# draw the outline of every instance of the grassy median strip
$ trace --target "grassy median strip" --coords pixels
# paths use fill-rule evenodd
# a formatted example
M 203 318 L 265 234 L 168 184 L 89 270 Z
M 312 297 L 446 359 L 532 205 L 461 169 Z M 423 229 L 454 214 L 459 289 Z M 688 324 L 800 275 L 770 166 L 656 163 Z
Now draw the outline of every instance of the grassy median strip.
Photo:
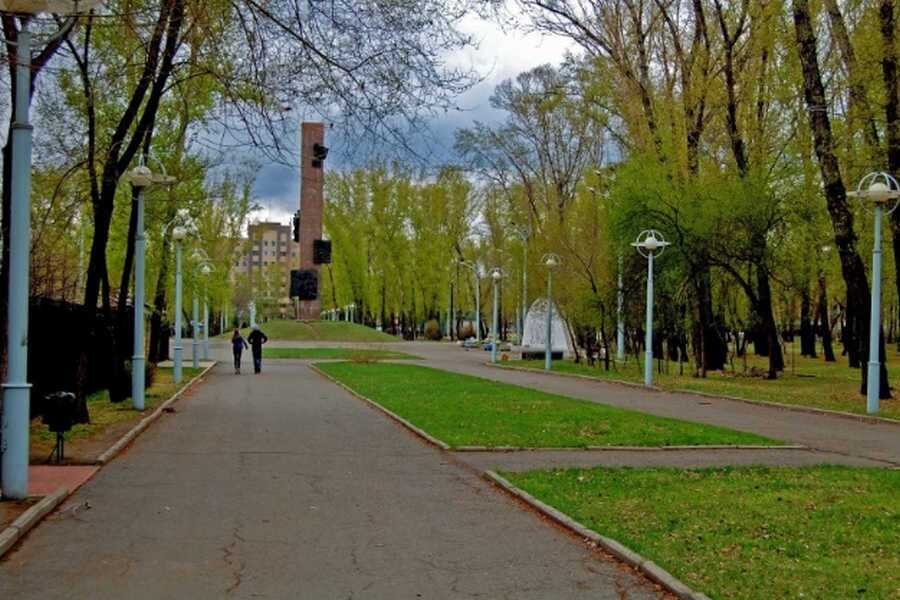
M 601 534 L 613 538 L 660 565 L 689 586 L 714 598 L 746 599 L 779 598 L 900 598 L 900 471 L 835 467 L 793 468 L 768 468 L 759 467 L 691 470 L 664 468 L 642 469 L 575 469 L 503 474 L 510 482 Z
M 155 409 L 188 383 L 204 369 L 185 367 L 181 383 L 177 385 L 173 383 L 172 368 L 157 368 L 153 385 L 147 388 L 145 394 L 145 409 L 142 413 L 134 410 L 130 397 L 121 403 L 113 403 L 109 401 L 108 390 L 101 390 L 90 395 L 87 400 L 91 423 L 75 425 L 70 432 L 66 433 L 66 440 L 71 441 L 90 438 L 102 434 L 108 429 L 125 422 L 138 420 Z M 34 443 L 48 445 L 55 442 L 56 434 L 49 431 L 39 418 L 31 421 L 31 438 Z
M 752 400 L 772 402 L 862 414 L 866 414 L 866 397 L 860 394 L 860 371 L 847 366 L 847 357 L 841 356 L 838 346 L 838 362 L 826 363 L 822 357 L 814 359 L 791 353 L 789 343 L 785 359 L 787 365 L 776 381 L 763 378 L 767 368 L 767 358 L 755 356 L 748 352 L 746 370 L 742 359 L 737 359 L 728 372 L 709 372 L 706 378 L 692 377 L 690 365 L 685 365 L 683 374 L 679 374 L 678 363 L 668 363 L 667 372 L 658 373 L 654 369 L 654 384 L 666 390 L 680 389 Z M 602 361 L 593 367 L 568 360 L 553 362 L 553 371 L 602 379 L 620 380 L 638 383 L 643 382 L 643 370 L 641 364 L 630 356 L 626 362 L 611 366 L 609 371 L 604 370 Z M 888 347 L 888 370 L 892 382 L 900 377 L 900 354 L 892 347 Z M 900 401 L 882 401 L 879 417 L 900 420 Z M 510 361 L 505 365 L 542 370 L 545 362 L 541 361 Z
M 718 427 L 654 416 L 469 376 L 415 365 L 383 363 L 321 363 L 317 367 L 357 392 L 401 416 L 451 446 L 534 447 L 640 446 L 773 444 L 778 443 L 759 436 Z
M 322 360 L 333 359 L 356 361 L 394 360 L 413 360 L 420 359 L 420 357 L 405 353 L 379 349 L 359 348 L 298 348 L 268 347 L 263 349 L 263 357 L 273 359 L 318 359 Z

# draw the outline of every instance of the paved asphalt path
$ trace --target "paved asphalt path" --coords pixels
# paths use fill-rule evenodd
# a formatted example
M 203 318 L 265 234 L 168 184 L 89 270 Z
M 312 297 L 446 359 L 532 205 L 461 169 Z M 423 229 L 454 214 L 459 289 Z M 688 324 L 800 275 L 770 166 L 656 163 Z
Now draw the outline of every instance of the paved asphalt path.
M 647 581 L 547 523 L 486 483 L 470 468 L 425 445 L 391 421 L 297 362 L 269 364 L 262 375 L 233 376 L 226 364 L 217 367 L 205 383 L 176 404 L 177 413 L 164 415 L 127 452 L 103 469 L 0 563 L 0 597 L 21 599 L 264 598 L 306 599 L 575 598 L 659 598 L 659 591 Z

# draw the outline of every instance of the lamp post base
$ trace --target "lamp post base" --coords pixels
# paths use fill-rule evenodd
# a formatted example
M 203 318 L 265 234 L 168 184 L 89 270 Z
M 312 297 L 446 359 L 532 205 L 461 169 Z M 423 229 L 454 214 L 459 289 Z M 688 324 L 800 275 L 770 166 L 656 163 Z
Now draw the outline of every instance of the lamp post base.
M 880 362 L 871 360 L 868 364 L 867 381 L 867 413 L 872 414 L 878 412 L 880 408 L 879 403 L 880 381 Z
M 645 354 L 644 377 L 644 385 L 647 387 L 653 387 L 653 355 L 652 351 L 647 351 Z
M 145 404 L 145 356 L 132 356 L 132 394 L 133 406 L 135 410 L 143 411 Z
M 2 385 L 4 408 L 2 417 L 3 445 L 2 461 L 3 497 L 14 500 L 25 500 L 28 495 L 29 433 L 30 415 L 30 397 L 31 385 L 27 383 L 6 383 Z
M 183 376 L 183 346 L 179 343 L 174 346 L 173 363 L 173 382 L 178 385 L 181 381 Z

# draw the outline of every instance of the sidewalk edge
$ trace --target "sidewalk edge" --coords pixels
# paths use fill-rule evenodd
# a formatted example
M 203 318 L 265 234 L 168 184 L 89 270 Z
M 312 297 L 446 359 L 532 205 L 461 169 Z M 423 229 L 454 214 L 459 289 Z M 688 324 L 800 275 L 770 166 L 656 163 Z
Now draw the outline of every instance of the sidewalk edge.
M 459 453 L 480 452 L 507 453 L 530 452 L 580 452 L 631 451 L 654 452 L 679 451 L 705 451 L 738 450 L 758 451 L 762 450 L 793 451 L 808 451 L 813 450 L 807 446 L 794 444 L 774 445 L 755 445 L 741 444 L 735 445 L 717 444 L 709 445 L 682 445 L 660 446 L 595 446 L 573 447 L 534 447 L 492 446 L 469 445 L 453 447 L 449 450 Z
M 604 536 L 573 519 L 564 513 L 543 502 L 514 485 L 491 469 L 484 472 L 484 477 L 512 496 L 524 502 L 537 511 L 555 522 L 613 555 L 617 559 L 627 564 L 678 597 L 683 600 L 710 600 L 705 594 L 695 591 L 658 565 L 614 539 Z
M 60 487 L 50 495 L 46 496 L 19 516 L 16 520 L 0 533 L 0 558 L 7 553 L 18 541 L 68 497 L 70 491 L 64 487 Z

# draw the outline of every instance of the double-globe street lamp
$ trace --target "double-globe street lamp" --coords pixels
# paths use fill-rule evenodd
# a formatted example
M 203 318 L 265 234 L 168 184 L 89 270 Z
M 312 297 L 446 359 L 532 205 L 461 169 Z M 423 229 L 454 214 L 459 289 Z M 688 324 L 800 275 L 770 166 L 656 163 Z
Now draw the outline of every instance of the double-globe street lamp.
M 196 234 L 196 226 L 187 209 L 180 209 L 173 222 L 172 235 L 175 247 L 175 321 L 174 326 L 175 332 L 173 366 L 173 380 L 175 384 L 181 383 L 183 376 L 182 314 L 183 289 L 182 257 L 182 244 L 189 234 Z
M 552 364 L 552 325 L 553 311 L 552 288 L 552 276 L 553 272 L 560 264 L 560 257 L 554 253 L 547 253 L 542 257 L 542 261 L 548 270 L 547 304 L 546 313 L 545 352 L 545 370 L 551 370 Z
M 855 192 L 851 192 L 849 196 L 859 198 L 865 207 L 872 206 L 874 213 L 874 233 L 871 305 L 870 311 L 869 356 L 867 376 L 867 413 L 875 413 L 879 411 L 880 387 L 880 350 L 881 312 L 881 278 L 882 262 L 881 257 L 882 235 L 882 217 L 886 207 L 888 216 L 895 211 L 900 201 L 900 185 L 894 177 L 884 172 L 873 172 L 864 177 L 859 183 Z
M 653 275 L 654 255 L 659 256 L 669 244 L 658 231 L 650 229 L 640 233 L 635 241 L 631 245 L 636 248 L 637 252 L 648 260 L 646 315 L 644 385 L 651 388 L 653 379 L 652 367 L 653 357 L 653 294 L 654 284 Z
M 491 272 L 491 277 L 493 281 L 493 308 L 492 331 L 491 354 L 491 362 L 496 364 L 499 341 L 499 285 L 504 273 L 499 267 L 495 267 Z
M 472 271 L 474 275 L 475 279 L 476 313 L 476 323 L 475 327 L 476 333 L 476 343 L 480 343 L 481 339 L 480 334 L 480 329 L 481 323 L 480 319 L 481 315 L 480 308 L 480 300 L 481 296 L 480 291 L 480 273 L 479 266 L 475 263 L 467 261 L 463 259 L 459 259 L 458 264 Z
M 1 466 L 2 471 L 3 497 L 16 500 L 26 499 L 28 493 L 29 434 L 30 418 L 30 385 L 27 380 L 28 322 L 29 317 L 31 224 L 30 220 L 31 168 L 33 131 L 30 121 L 30 105 L 32 84 L 31 34 L 28 28 L 28 21 L 31 16 L 44 12 L 72 15 L 85 12 L 102 3 L 102 0 L 0 0 L 0 12 L 19 16 L 20 26 L 16 41 L 3 40 L 9 46 L 15 46 L 15 75 L 14 121 L 11 126 L 10 139 L 11 154 L 9 230 L 8 234 L 10 258 L 7 295 L 8 301 L 7 336 L 7 369 L 3 389 L 2 439 L 3 443 Z M 65 24 L 57 35 L 61 35 L 70 29 Z

